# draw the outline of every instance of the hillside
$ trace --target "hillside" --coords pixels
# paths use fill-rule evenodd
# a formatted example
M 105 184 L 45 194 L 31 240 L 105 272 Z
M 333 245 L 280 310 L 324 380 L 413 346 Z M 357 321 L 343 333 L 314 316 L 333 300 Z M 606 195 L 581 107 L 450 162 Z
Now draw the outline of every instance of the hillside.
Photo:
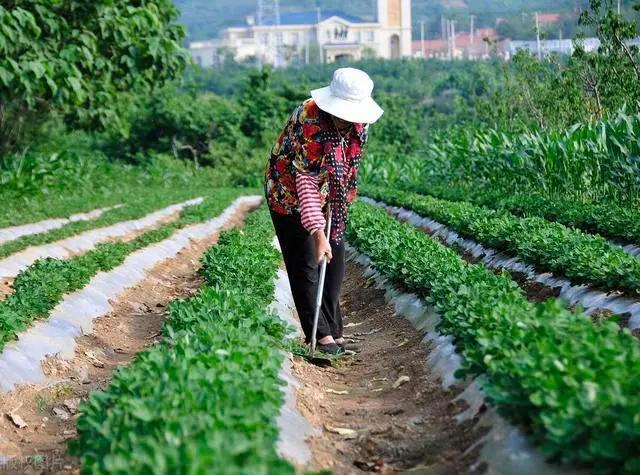
M 518 38 L 531 36 L 533 29 L 533 11 L 563 13 L 562 29 L 565 35 L 572 34 L 575 24 L 576 13 L 586 4 L 585 0 L 418 0 L 413 2 L 414 34 L 419 35 L 419 21 L 426 20 L 427 36 L 436 38 L 440 33 L 440 19 L 443 14 L 454 18 L 466 29 L 471 15 L 477 16 L 476 23 L 477 27 L 495 26 L 497 19 L 508 22 L 511 35 Z M 174 0 L 182 12 L 182 21 L 187 28 L 190 41 L 215 37 L 222 28 L 235 24 L 242 24 L 247 16 L 255 13 L 257 0 Z M 325 9 L 341 9 L 347 13 L 364 17 L 372 17 L 375 0 L 355 0 L 348 2 L 336 0 L 281 0 L 281 11 L 296 11 L 313 9 L 317 5 Z

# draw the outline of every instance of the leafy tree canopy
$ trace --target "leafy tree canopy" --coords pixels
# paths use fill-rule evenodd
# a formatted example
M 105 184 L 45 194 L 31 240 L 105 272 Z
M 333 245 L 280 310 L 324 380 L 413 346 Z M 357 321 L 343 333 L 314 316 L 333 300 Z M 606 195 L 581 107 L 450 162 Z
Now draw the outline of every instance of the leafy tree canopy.
M 171 22 L 178 17 L 178 11 L 170 0 L 8 0 L 0 8 L 0 143 L 11 133 L 9 121 L 16 123 L 30 111 L 44 108 L 61 110 L 77 121 L 97 129 L 115 117 L 114 105 L 117 94 L 124 91 L 141 91 L 178 76 L 186 63 L 181 44 L 184 34 L 183 27 Z

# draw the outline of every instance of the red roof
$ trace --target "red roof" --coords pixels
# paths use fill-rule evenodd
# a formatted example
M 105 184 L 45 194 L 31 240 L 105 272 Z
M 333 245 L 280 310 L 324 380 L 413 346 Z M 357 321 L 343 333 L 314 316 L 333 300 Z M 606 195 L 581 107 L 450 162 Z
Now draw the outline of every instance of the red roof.
M 424 40 L 424 48 L 426 53 L 441 52 L 446 52 L 448 49 L 448 40 L 437 39 L 439 40 Z M 494 28 L 485 28 L 483 29 L 477 29 L 475 33 L 475 43 L 482 43 L 484 38 L 495 38 L 498 36 Z M 470 33 L 465 32 L 456 33 L 456 48 L 465 48 L 471 45 L 471 37 Z M 416 53 L 422 51 L 421 41 L 412 41 L 412 51 Z
M 542 23 L 556 23 L 560 21 L 562 16 L 558 13 L 543 13 L 538 15 L 539 22 Z
M 448 47 L 448 42 L 445 40 L 424 40 L 424 47 L 426 52 L 432 52 L 447 51 Z M 412 48 L 413 52 L 418 52 L 422 50 L 421 41 L 412 41 Z

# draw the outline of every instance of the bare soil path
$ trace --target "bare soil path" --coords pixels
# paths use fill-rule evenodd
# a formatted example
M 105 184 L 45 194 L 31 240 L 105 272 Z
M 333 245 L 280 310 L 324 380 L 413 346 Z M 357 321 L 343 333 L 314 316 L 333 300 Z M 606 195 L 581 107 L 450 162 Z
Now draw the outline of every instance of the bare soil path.
M 68 441 L 76 437 L 77 409 L 79 402 L 87 398 L 92 391 L 106 387 L 119 366 L 129 364 L 137 353 L 152 345 L 161 338 L 161 326 L 169 315 L 167 306 L 171 301 L 191 296 L 202 284 L 198 274 L 200 259 L 204 252 L 217 242 L 218 234 L 205 239 L 193 240 L 191 246 L 179 252 L 176 257 L 156 265 L 138 285 L 128 290 L 114 302 L 114 311 L 95 320 L 92 332 L 77 339 L 74 359 L 67 361 L 53 356 L 43 363 L 43 369 L 53 382 L 40 385 L 24 385 L 11 392 L 0 395 L 0 455 L 14 457 L 11 463 L 0 464 L 0 473 L 78 473 L 79 461 L 67 454 Z M 245 207 L 229 220 L 225 229 L 241 224 L 249 210 Z
M 345 333 L 357 339 L 362 352 L 329 369 L 316 367 L 299 358 L 294 360 L 294 373 L 301 383 L 297 396 L 300 412 L 322 430 L 322 434 L 310 439 L 314 469 L 329 469 L 338 474 L 374 472 L 387 473 L 456 474 L 465 473 L 477 454 L 465 452 L 483 435 L 474 430 L 475 420 L 458 425 L 453 416 L 465 409 L 464 404 L 452 403 L 457 391 L 443 391 L 440 383 L 426 365 L 428 351 L 422 341 L 422 336 L 402 317 L 396 316 L 392 305 L 386 303 L 383 290 L 376 289 L 364 276 L 360 266 L 352 263 L 348 265 L 343 298 L 343 309 L 345 316 Z

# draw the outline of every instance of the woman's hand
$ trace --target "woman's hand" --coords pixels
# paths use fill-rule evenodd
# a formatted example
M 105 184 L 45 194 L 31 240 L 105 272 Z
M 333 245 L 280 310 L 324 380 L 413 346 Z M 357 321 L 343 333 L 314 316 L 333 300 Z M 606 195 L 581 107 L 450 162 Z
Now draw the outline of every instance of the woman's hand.
M 322 263 L 322 259 L 326 257 L 328 263 L 332 260 L 332 253 L 331 246 L 322 229 L 318 229 L 313 235 L 315 241 L 316 247 L 316 256 L 318 264 Z

